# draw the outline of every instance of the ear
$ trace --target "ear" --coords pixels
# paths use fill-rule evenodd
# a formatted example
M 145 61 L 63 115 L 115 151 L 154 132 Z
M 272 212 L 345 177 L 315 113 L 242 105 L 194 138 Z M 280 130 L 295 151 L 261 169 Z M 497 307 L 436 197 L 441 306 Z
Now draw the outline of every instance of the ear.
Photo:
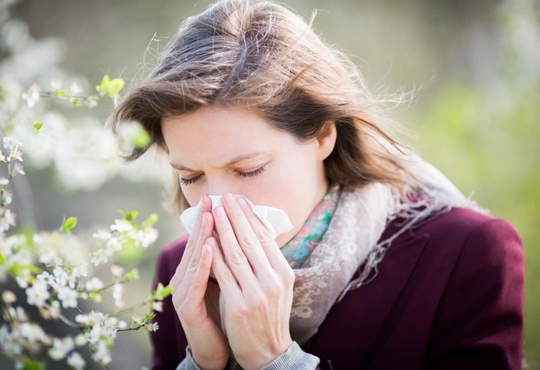
M 334 122 L 329 121 L 325 124 L 328 127 L 324 135 L 316 139 L 318 143 L 317 154 L 317 159 L 322 160 L 326 159 L 332 152 L 335 146 L 337 136 L 337 132 L 336 127 Z

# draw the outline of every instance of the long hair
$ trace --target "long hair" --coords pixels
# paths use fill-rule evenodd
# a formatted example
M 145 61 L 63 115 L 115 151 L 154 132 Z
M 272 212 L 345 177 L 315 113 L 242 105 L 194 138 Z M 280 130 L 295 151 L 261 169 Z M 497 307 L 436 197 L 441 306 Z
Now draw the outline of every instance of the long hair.
M 128 121 L 138 121 L 151 135 L 153 144 L 167 152 L 161 129 L 161 118 L 189 114 L 202 107 L 211 105 L 223 108 L 245 108 L 256 112 L 277 129 L 289 132 L 302 142 L 324 136 L 331 124 L 336 126 L 337 138 L 334 150 L 324 162 L 326 174 L 329 180 L 350 189 L 357 189 L 371 182 L 380 182 L 395 186 L 411 185 L 414 181 L 401 162 L 399 154 L 401 147 L 384 129 L 387 121 L 381 113 L 380 102 L 371 95 L 358 69 L 346 56 L 323 42 L 312 28 L 312 20 L 307 22 L 283 6 L 268 1 L 242 0 L 221 0 L 202 13 L 186 20 L 182 25 L 177 36 L 162 55 L 156 66 L 144 81 L 130 88 L 110 118 L 115 133 L 121 124 Z M 187 205 L 177 182 L 175 188 L 177 206 L 181 208 Z M 134 149 L 126 158 L 133 161 L 143 154 L 146 149 Z

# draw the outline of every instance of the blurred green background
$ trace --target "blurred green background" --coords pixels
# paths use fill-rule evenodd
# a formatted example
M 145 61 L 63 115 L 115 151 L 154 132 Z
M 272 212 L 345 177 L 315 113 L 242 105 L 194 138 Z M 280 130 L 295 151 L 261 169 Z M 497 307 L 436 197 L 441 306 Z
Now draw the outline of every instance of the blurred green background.
M 287 4 L 308 19 L 313 9 L 320 10 L 314 25 L 326 41 L 351 54 L 375 93 L 380 94 L 415 90 L 416 96 L 413 106 L 399 106 L 388 113 L 418 135 L 410 144 L 423 156 L 441 169 L 466 195 L 470 195 L 494 215 L 509 220 L 518 230 L 524 241 L 526 257 L 526 358 L 530 369 L 540 369 L 540 290 L 536 284 L 540 276 L 539 226 L 540 208 L 540 8 L 538 0 L 364 0 L 288 0 Z M 185 18 L 205 9 L 211 2 L 187 0 L 86 0 L 31 0 L 13 5 L 11 16 L 27 24 L 30 35 L 38 40 L 51 40 L 56 50 L 56 60 L 43 60 L 37 57 L 20 68 L 32 68 L 32 63 L 56 65 L 74 74 L 86 77 L 92 87 L 106 74 L 124 78 L 128 84 L 145 71 L 144 66 L 152 63 Z M 116 177 L 93 191 L 68 190 L 50 169 L 27 168 L 27 179 L 34 201 L 35 212 L 24 217 L 42 229 L 57 228 L 63 215 L 78 216 L 80 230 L 91 229 L 98 225 L 106 225 L 118 215 L 118 209 L 139 209 L 143 215 L 158 211 L 161 217 L 158 225 L 162 235 L 155 247 L 145 252 L 140 268 L 142 281 L 127 287 L 127 295 L 135 301 L 145 298 L 150 290 L 155 258 L 159 248 L 184 233 L 180 223 L 162 207 L 164 188 L 159 182 L 131 181 Z M 116 346 L 111 369 L 137 369 L 150 364 L 150 349 L 146 332 L 123 334 Z M 102 103 L 98 108 L 84 113 L 104 122 L 113 106 Z

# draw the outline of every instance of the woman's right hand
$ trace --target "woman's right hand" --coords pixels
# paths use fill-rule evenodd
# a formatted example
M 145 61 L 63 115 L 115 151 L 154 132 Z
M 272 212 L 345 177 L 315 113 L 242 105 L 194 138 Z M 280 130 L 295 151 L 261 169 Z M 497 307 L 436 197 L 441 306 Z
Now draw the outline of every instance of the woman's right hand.
M 212 262 L 212 251 L 210 246 L 204 242 L 212 235 L 214 224 L 213 217 L 211 213 L 211 200 L 204 196 L 201 200 L 201 206 L 195 226 L 186 246 L 181 262 L 178 266 L 175 273 L 170 282 L 173 289 L 172 299 L 176 311 L 184 330 L 193 359 L 202 370 L 217 369 L 221 370 L 225 368 L 229 358 L 230 348 L 226 338 L 218 324 L 213 320 L 206 305 L 207 291 Z

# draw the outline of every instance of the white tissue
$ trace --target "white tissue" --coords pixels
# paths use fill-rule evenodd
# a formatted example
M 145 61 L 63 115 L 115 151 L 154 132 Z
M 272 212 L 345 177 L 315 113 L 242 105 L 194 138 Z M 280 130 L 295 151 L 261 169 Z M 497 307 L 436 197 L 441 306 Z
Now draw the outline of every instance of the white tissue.
M 274 238 L 278 235 L 291 230 L 293 226 L 286 213 L 281 209 L 260 205 L 256 205 L 243 195 L 233 195 L 237 198 L 240 197 L 244 197 L 255 213 L 268 229 L 274 234 Z M 192 233 L 200 206 L 200 202 L 196 205 L 187 209 L 180 215 L 180 219 L 188 232 Z M 222 195 L 208 195 L 212 202 L 212 210 L 222 205 L 221 199 Z

